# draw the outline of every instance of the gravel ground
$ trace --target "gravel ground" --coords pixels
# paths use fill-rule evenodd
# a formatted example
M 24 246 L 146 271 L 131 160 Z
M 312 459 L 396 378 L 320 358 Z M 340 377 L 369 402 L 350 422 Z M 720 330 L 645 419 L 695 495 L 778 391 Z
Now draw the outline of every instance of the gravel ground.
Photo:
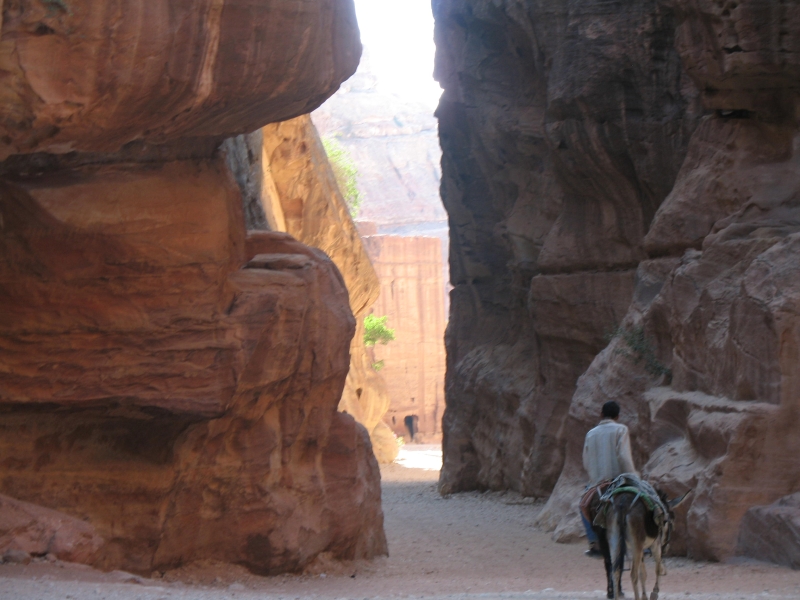
M 322 557 L 303 574 L 259 578 L 238 567 L 209 563 L 194 565 L 152 578 L 143 578 L 122 572 L 102 573 L 82 566 L 65 563 L 34 562 L 28 565 L 0 565 L 0 600 L 279 600 L 310 600 L 423 598 L 427 600 L 554 600 L 605 599 L 603 563 L 583 556 L 584 544 L 563 545 L 552 542 L 548 534 L 536 530 L 532 524 L 542 504 L 512 493 L 466 493 L 443 499 L 436 491 L 437 468 L 440 458 L 433 446 L 406 446 L 399 463 L 383 467 L 383 500 L 390 556 L 373 561 L 337 562 Z M 800 599 L 800 572 L 753 561 L 738 560 L 730 563 L 706 563 L 671 557 L 665 561 L 670 574 L 662 579 L 660 600 L 743 600 Z M 650 586 L 654 582 L 653 565 L 648 561 Z M 627 573 L 622 586 L 632 595 Z

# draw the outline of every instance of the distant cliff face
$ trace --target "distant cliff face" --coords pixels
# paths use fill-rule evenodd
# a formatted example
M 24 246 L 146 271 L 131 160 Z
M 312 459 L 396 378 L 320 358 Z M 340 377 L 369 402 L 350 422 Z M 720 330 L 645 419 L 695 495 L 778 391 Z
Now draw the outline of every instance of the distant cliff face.
M 30 536 L 59 524 L 83 546 L 64 558 L 144 573 L 205 559 L 235 562 L 262 574 L 301 569 L 323 551 L 345 559 L 385 554 L 378 469 L 364 428 L 336 410 L 348 372 L 350 342 L 356 327 L 341 274 L 328 257 L 281 232 L 246 230 L 243 203 L 250 221 L 255 211 L 244 165 L 218 148 L 225 137 L 313 109 L 356 69 L 360 45 L 351 1 L 325 1 L 302 7 L 283 1 L 59 2 L 29 1 L 5 3 L 2 17 L 0 154 L 0 318 L 0 493 L 26 526 L 11 535 Z M 277 215 L 261 215 L 263 230 Z
M 800 416 L 795 371 L 798 333 L 796 279 L 788 267 L 799 230 L 794 200 L 800 192 L 798 168 L 798 5 L 751 1 L 732 3 L 635 1 L 609 8 L 601 2 L 460 3 L 443 0 L 433 3 L 437 24 L 437 74 L 446 91 L 438 112 L 443 153 L 443 198 L 451 221 L 453 298 L 448 338 L 443 490 L 512 487 L 534 495 L 547 495 L 559 482 L 540 520 L 564 540 L 579 533 L 574 502 L 585 481 L 580 458 L 583 436 L 596 421 L 603 401 L 617 399 L 631 429 L 637 466 L 672 494 L 695 488 L 693 499 L 683 510 L 675 550 L 718 559 L 736 551 L 740 520 L 748 509 L 798 491 L 797 437 L 789 431 Z
M 405 424 L 406 417 L 417 417 L 414 438 L 418 441 L 436 440 L 441 434 L 441 420 L 444 407 L 443 386 L 445 366 L 444 333 L 446 324 L 443 304 L 441 298 L 443 290 L 440 242 L 438 238 L 384 235 L 371 235 L 363 239 L 378 276 L 381 293 L 374 307 L 374 313 L 388 318 L 387 323 L 395 332 L 395 340 L 385 345 L 376 345 L 373 350 L 375 359 L 385 362 L 381 372 L 387 382 L 391 403 L 383 421 L 399 436 L 409 439 L 409 431 Z

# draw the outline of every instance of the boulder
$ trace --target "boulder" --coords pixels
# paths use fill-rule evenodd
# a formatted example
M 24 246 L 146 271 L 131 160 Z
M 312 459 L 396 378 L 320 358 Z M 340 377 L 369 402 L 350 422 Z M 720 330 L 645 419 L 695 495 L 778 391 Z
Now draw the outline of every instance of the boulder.
M 31 555 L 38 556 L 52 555 L 56 559 L 72 562 L 90 563 L 96 560 L 98 551 L 105 543 L 90 524 L 62 513 L 33 504 L 19 501 L 4 495 L 0 495 L 0 553 L 8 563 L 30 560 Z
M 800 569 L 800 492 L 784 497 L 767 506 L 756 506 L 748 510 L 742 521 L 738 539 L 737 552 L 743 555 L 788 566 L 795 569 Z

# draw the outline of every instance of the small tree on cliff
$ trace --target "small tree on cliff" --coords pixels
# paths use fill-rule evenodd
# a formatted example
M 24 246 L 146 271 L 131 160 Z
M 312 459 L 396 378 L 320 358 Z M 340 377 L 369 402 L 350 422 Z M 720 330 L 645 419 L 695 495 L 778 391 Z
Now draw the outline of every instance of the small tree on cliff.
M 394 329 L 388 328 L 386 325 L 387 316 L 378 316 L 371 314 L 365 317 L 364 323 L 365 327 L 364 340 L 365 346 L 374 346 L 377 342 L 384 345 L 395 339 L 395 333 Z
M 372 348 L 377 342 L 384 345 L 395 339 L 395 334 L 394 329 L 388 328 L 386 325 L 387 316 L 378 316 L 371 314 L 365 317 L 364 324 L 365 326 L 364 339 L 365 346 Z M 372 351 L 370 349 L 369 354 L 373 361 L 371 366 L 375 371 L 379 371 L 384 367 L 384 360 L 375 361 Z
M 361 199 L 357 183 L 358 171 L 348 151 L 332 138 L 324 138 L 322 142 L 339 189 L 344 199 L 353 220 L 357 217 L 360 209 Z

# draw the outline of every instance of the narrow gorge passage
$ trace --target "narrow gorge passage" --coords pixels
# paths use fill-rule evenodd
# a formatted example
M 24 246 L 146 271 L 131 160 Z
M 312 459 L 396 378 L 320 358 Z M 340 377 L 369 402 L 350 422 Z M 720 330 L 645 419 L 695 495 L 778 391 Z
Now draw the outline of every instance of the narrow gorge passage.
M 0 564 L 0 600 L 64 600 L 68 599 L 117 600 L 273 600 L 363 598 L 428 598 L 530 600 L 604 599 L 602 563 L 583 557 L 584 544 L 557 544 L 532 524 L 543 504 L 513 493 L 465 493 L 443 498 L 435 490 L 438 471 L 415 468 L 429 463 L 436 446 L 412 445 L 404 447 L 398 463 L 382 466 L 383 504 L 391 556 L 377 560 L 339 563 L 320 559 L 307 574 L 258 577 L 240 568 L 206 563 L 165 574 L 161 579 L 140 578 L 117 571 L 104 574 L 84 567 L 59 563 L 34 562 L 27 566 Z M 662 580 L 662 600 L 686 599 L 715 600 L 795 599 L 800 597 L 800 572 L 755 561 L 740 561 L 728 564 L 696 562 L 681 557 L 666 560 L 669 575 Z

